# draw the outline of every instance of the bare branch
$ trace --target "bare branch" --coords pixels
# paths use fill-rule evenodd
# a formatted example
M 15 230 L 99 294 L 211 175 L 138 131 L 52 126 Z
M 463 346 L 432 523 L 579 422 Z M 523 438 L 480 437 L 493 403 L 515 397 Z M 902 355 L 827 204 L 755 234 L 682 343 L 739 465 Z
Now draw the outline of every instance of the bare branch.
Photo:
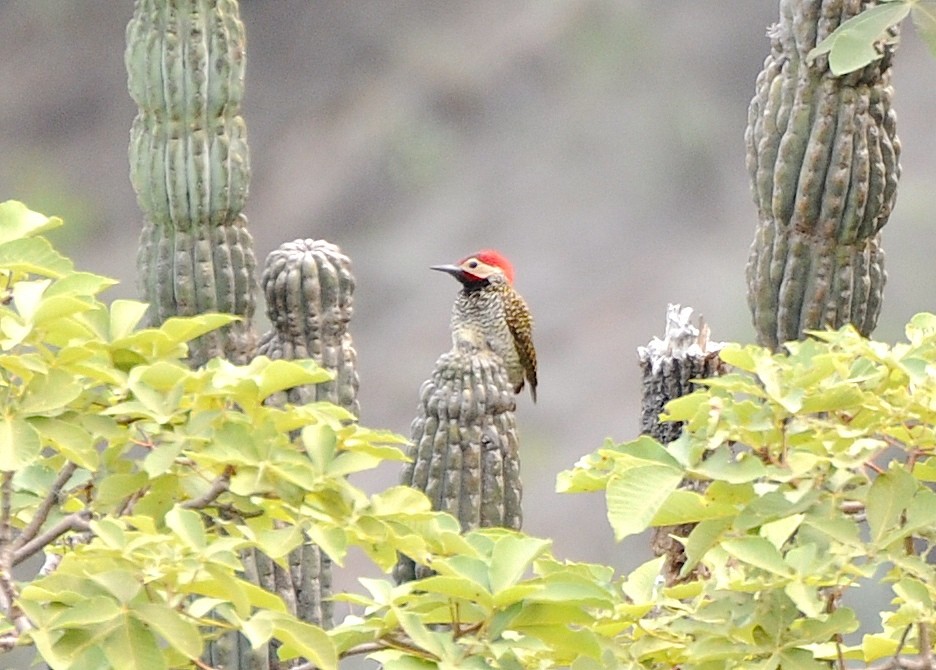
M 19 595 L 18 589 L 12 576 L 7 568 L 0 568 L 0 608 L 6 615 L 8 620 L 11 621 L 18 635 L 33 628 L 32 624 L 15 602 Z
M 46 521 L 53 507 L 58 503 L 62 490 L 77 468 L 76 464 L 69 462 L 62 469 L 28 525 L 23 530 L 12 543 L 12 548 L 14 552 L 31 540 L 35 538 Z
M 931 642 L 928 626 L 923 622 L 918 623 L 918 639 L 919 643 L 921 660 L 925 661 L 928 665 L 932 669 L 934 660 Z
M 234 467 L 229 465 L 225 467 L 224 471 L 213 481 L 209 489 L 202 495 L 197 498 L 191 499 L 182 503 L 181 507 L 187 509 L 199 509 L 204 508 L 210 505 L 223 493 L 228 490 L 231 476 L 234 474 Z
M 91 515 L 90 511 L 84 510 L 79 512 L 75 512 L 65 517 L 53 526 L 13 552 L 12 566 L 17 565 L 45 547 L 59 537 L 70 531 L 87 531 L 89 527 L 88 521 Z
M 869 666 L 864 670 L 936 670 L 932 664 L 921 658 L 897 657 L 899 658 L 890 658 L 884 661 Z
M 12 494 L 12 483 L 13 471 L 4 471 L 0 483 L 0 545 L 9 545 L 12 538 L 12 529 L 11 522 L 12 504 L 11 500 Z
M 397 649 L 403 651 L 409 652 L 421 658 L 432 660 L 438 660 L 436 656 L 417 646 L 407 638 L 396 637 L 388 635 L 380 640 L 373 642 L 363 643 L 342 652 L 341 658 L 370 653 L 388 649 Z M 315 670 L 316 666 L 310 662 L 291 668 L 291 670 Z

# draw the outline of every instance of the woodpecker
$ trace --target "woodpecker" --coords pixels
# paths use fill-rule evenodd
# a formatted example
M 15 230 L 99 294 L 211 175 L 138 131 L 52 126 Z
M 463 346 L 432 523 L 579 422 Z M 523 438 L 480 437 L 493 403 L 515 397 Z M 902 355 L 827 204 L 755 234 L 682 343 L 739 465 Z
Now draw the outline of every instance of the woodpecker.
M 455 301 L 451 321 L 453 335 L 462 329 L 471 328 L 481 332 L 489 348 L 501 358 L 506 368 L 509 380 L 516 393 L 520 393 L 528 381 L 533 402 L 536 402 L 537 374 L 536 354 L 532 338 L 533 320 L 527 304 L 513 287 L 514 273 L 511 263 L 497 251 L 486 249 L 462 259 L 457 264 L 431 266 L 431 269 L 450 274 L 461 283 L 462 289 Z

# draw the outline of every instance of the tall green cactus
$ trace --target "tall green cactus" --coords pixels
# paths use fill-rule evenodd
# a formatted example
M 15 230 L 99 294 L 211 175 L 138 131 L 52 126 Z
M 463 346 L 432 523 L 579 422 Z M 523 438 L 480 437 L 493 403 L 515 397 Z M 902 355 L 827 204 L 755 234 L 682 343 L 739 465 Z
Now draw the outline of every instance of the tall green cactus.
M 515 397 L 502 361 L 480 339 L 476 330 L 455 332 L 453 349 L 439 358 L 432 376 L 421 386 L 418 414 L 412 425 L 411 461 L 404 467 L 401 478 L 403 483 L 425 492 L 435 509 L 447 512 L 459 519 L 463 530 L 496 526 L 519 530 L 522 523 L 520 471 L 517 434 L 514 415 Z M 401 582 L 427 576 L 428 570 L 402 556 L 394 571 L 394 577 Z
M 883 58 L 852 74 L 837 78 L 830 72 L 826 55 L 808 62 L 807 53 L 842 22 L 873 4 L 874 0 L 780 0 L 780 21 L 771 30 L 771 51 L 757 80 L 746 133 L 747 163 L 760 219 L 747 268 L 748 298 L 759 343 L 775 349 L 784 341 L 801 338 L 804 330 L 852 324 L 867 336 L 878 322 L 885 276 L 879 232 L 887 221 L 895 201 L 900 149 L 891 102 L 890 69 L 894 48 L 893 43 L 882 44 Z
M 270 399 L 275 402 L 287 400 L 296 404 L 323 400 L 341 406 L 356 416 L 359 412 L 356 354 L 348 327 L 352 315 L 354 282 L 350 260 L 338 247 L 325 241 L 300 239 L 282 245 L 268 256 L 261 281 L 272 329 L 263 335 L 258 346 L 258 353 L 275 359 L 312 358 L 334 375 L 334 380 L 310 386 L 297 387 Z M 331 562 L 318 546 L 308 543 L 290 553 L 288 572 L 270 562 L 270 585 L 282 594 L 301 619 L 326 627 L 333 624 L 333 610 L 331 600 Z M 266 557 L 258 557 L 259 564 Z
M 249 159 L 244 120 L 238 113 L 244 89 L 245 36 L 236 0 L 137 0 L 127 31 L 126 63 L 130 93 L 140 109 L 132 125 L 130 148 L 131 180 L 145 219 L 138 256 L 139 282 L 145 300 L 150 303 L 150 319 L 158 324 L 171 316 L 223 312 L 241 315 L 245 320 L 204 336 L 192 345 L 190 360 L 194 366 L 220 354 L 236 362 L 246 362 L 253 353 L 254 340 L 250 323 L 255 307 L 256 264 L 243 210 L 248 188 Z
M 245 363 L 253 356 L 255 341 L 251 321 L 255 309 L 256 263 L 243 211 L 248 189 L 249 158 L 244 119 L 238 114 L 244 90 L 245 36 L 236 0 L 136 0 L 132 17 L 128 25 L 125 57 L 130 94 L 140 109 L 132 125 L 129 154 L 131 180 L 145 219 L 138 255 L 139 283 L 145 300 L 150 303 L 149 320 L 158 324 L 171 317 L 223 311 L 241 316 L 243 320 L 202 337 L 190 344 L 189 363 L 195 367 L 218 355 L 237 363 Z M 273 648 L 253 649 L 243 636 L 225 633 L 207 647 L 206 660 L 211 666 L 233 670 L 273 670 L 279 667 Z M 245 572 L 254 582 L 272 590 L 273 561 L 255 551 L 244 555 Z

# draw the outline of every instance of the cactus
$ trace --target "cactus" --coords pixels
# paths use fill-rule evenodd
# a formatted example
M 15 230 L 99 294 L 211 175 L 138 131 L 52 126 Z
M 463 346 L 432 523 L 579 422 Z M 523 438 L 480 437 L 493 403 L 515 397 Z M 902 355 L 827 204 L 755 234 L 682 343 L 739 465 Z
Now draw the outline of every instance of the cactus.
M 244 122 L 238 111 L 244 88 L 244 33 L 236 0 L 137 0 L 127 31 L 126 63 L 130 94 L 140 109 L 132 125 L 129 153 L 132 183 L 145 219 L 138 256 L 140 289 L 150 306 L 149 320 L 157 324 L 172 316 L 224 312 L 242 316 L 244 320 L 204 336 L 191 345 L 190 362 L 195 366 L 218 354 L 242 364 L 252 355 L 254 340 L 250 322 L 255 308 L 255 259 L 242 210 L 248 191 L 249 159 Z
M 859 71 L 838 78 L 829 71 L 827 55 L 808 62 L 807 53 L 841 23 L 874 2 L 855 0 L 780 0 L 780 22 L 771 29 L 771 51 L 757 80 L 746 132 L 747 161 L 759 222 L 747 267 L 748 298 L 759 343 L 776 350 L 784 341 L 801 338 L 804 330 L 853 324 L 864 336 L 871 333 L 879 315 L 885 278 L 879 235 L 895 203 L 900 148 L 891 104 L 890 67 L 895 46 L 889 41 L 881 46 L 884 57 Z
M 708 327 L 702 324 L 698 329 L 691 324 L 692 309 L 669 304 L 665 333 L 662 339 L 654 338 L 647 346 L 638 348 L 639 361 L 642 372 L 641 432 L 654 438 L 665 445 L 679 437 L 683 425 L 678 422 L 661 422 L 659 417 L 669 401 L 693 392 L 698 387 L 694 380 L 716 376 L 724 372 L 724 366 L 718 354 L 723 344 L 710 341 Z M 651 548 L 656 556 L 665 556 L 662 573 L 667 585 L 697 577 L 696 572 L 680 577 L 680 573 L 686 561 L 684 545 L 677 538 L 686 538 L 696 525 L 685 524 L 677 526 L 663 526 L 654 528 L 651 537 Z M 681 487 L 698 491 L 698 482 L 683 480 Z
M 149 305 L 148 320 L 157 324 L 171 317 L 222 311 L 241 316 L 242 320 L 190 342 L 189 363 L 195 367 L 218 355 L 237 363 L 246 363 L 253 354 L 255 342 L 251 322 L 255 307 L 256 267 L 251 238 L 242 211 L 248 192 L 249 158 L 244 121 L 238 112 L 244 89 L 245 37 L 236 0 L 137 0 L 128 26 L 125 59 L 130 94 L 140 109 L 132 125 L 129 153 L 131 181 L 144 217 L 138 259 L 140 289 Z M 271 670 L 280 666 L 270 645 L 253 650 L 242 635 L 224 634 L 207 646 L 206 661 L 213 667 L 243 670 Z M 243 559 L 247 575 L 268 588 L 263 576 L 273 573 L 271 559 L 256 552 L 245 552 Z
M 421 386 L 418 416 L 412 424 L 411 461 L 403 468 L 401 482 L 425 492 L 435 509 L 450 513 L 460 521 L 463 531 L 484 527 L 496 526 L 519 530 L 522 522 L 518 443 L 514 414 L 515 397 L 502 361 L 482 342 L 476 330 L 458 330 L 454 335 L 454 349 L 438 358 L 432 377 Z M 403 555 L 394 570 L 394 577 L 401 582 L 423 577 L 429 574 L 428 570 Z
M 282 245 L 268 256 L 261 283 L 266 298 L 268 315 L 273 328 L 260 338 L 258 353 L 274 358 L 311 358 L 336 376 L 333 381 L 289 390 L 288 401 L 295 403 L 328 401 L 343 407 L 356 416 L 360 413 L 357 395 L 359 383 L 356 367 L 356 355 L 348 328 L 352 312 L 353 277 L 349 258 L 336 246 L 327 242 L 300 239 Z
M 357 416 L 359 412 L 356 355 L 348 328 L 351 317 L 354 281 L 349 258 L 336 246 L 324 241 L 299 239 L 282 245 L 268 256 L 261 281 L 272 329 L 262 336 L 258 345 L 258 353 L 277 359 L 312 358 L 334 375 L 334 380 L 310 386 L 297 387 L 272 397 L 271 402 L 287 401 L 298 404 L 316 401 L 326 401 L 341 406 Z M 317 545 L 307 544 L 289 554 L 289 572 L 270 563 L 272 585 L 283 595 L 300 618 L 327 628 L 334 622 L 331 596 L 331 562 Z

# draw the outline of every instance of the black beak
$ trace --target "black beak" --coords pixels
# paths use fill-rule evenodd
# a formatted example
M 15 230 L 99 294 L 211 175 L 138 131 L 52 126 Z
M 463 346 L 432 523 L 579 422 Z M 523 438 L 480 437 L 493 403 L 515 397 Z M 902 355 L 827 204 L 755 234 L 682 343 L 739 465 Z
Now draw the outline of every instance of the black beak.
M 463 269 L 456 265 L 447 264 L 449 265 L 440 265 L 430 266 L 430 269 L 447 273 L 456 277 L 457 279 L 463 273 Z

